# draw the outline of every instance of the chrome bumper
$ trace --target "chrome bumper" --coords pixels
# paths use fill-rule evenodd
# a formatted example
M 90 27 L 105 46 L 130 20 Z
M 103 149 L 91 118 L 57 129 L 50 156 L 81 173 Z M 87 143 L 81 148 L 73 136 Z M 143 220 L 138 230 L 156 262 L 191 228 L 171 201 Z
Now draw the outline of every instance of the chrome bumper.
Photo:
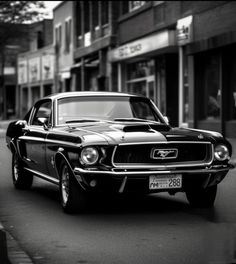
M 137 171 L 131 170 L 123 170 L 117 171 L 113 170 L 109 171 L 104 171 L 92 169 L 83 169 L 78 167 L 74 168 L 74 174 L 77 175 L 100 175 L 121 176 L 138 176 L 136 175 L 142 176 L 146 176 L 156 174 L 156 175 L 171 174 L 211 174 L 230 171 L 229 170 L 234 168 L 234 165 L 230 164 L 229 165 L 221 166 L 213 166 L 205 168 L 199 169 L 188 169 L 168 170 L 135 170 Z

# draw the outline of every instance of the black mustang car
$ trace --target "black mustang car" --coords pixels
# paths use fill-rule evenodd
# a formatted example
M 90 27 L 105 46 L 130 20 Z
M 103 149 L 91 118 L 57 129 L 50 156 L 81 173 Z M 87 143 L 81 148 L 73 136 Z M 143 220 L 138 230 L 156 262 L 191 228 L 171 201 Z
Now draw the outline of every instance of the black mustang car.
M 10 123 L 6 135 L 7 144 L 12 153 L 12 173 L 14 186 L 18 189 L 26 189 L 31 187 L 34 175 L 59 186 L 61 202 L 64 211 L 69 213 L 84 209 L 89 196 L 95 198 L 100 192 L 124 193 L 135 192 L 141 193 L 168 192 L 172 194 L 179 192 L 185 192 L 190 205 L 197 207 L 213 207 L 218 185 L 233 166 L 229 163 L 232 152 L 231 144 L 223 138 L 221 134 L 214 132 L 180 128 L 172 128 L 151 100 L 144 97 L 120 93 L 96 92 L 69 92 L 49 96 L 37 101 L 24 119 Z

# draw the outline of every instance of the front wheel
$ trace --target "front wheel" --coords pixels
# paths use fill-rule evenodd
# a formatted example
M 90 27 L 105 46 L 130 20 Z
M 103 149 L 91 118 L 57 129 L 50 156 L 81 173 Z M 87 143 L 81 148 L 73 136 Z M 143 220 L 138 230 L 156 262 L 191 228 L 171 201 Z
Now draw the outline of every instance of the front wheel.
M 12 175 L 13 185 L 14 185 L 16 189 L 29 189 L 32 185 L 33 179 L 33 175 L 26 171 L 23 167 L 22 162 L 19 158 L 18 154 L 15 152 L 12 157 Z
M 84 210 L 86 206 L 87 201 L 85 192 L 75 179 L 69 167 L 65 161 L 62 161 L 62 163 L 60 167 L 60 194 L 61 204 L 63 209 L 65 213 L 71 213 L 80 212 Z
M 217 190 L 217 185 L 216 185 L 205 188 L 201 188 L 189 190 L 186 191 L 186 195 L 187 199 L 192 207 L 199 208 L 208 208 L 213 207 L 216 196 Z

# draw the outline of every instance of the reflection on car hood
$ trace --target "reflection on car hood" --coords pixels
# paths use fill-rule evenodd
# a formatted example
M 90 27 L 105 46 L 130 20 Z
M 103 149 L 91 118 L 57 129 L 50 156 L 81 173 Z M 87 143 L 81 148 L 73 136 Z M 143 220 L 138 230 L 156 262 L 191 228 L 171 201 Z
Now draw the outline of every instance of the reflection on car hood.
M 209 141 L 213 142 L 215 137 L 221 137 L 221 135 L 212 133 L 209 131 L 200 131 L 191 129 L 177 128 L 170 128 L 168 125 L 155 123 L 137 122 L 138 123 L 130 122 L 107 122 L 102 122 L 91 123 L 83 124 L 74 124 L 62 129 L 63 130 L 71 135 L 74 135 L 81 138 L 83 142 L 89 144 L 93 143 L 116 144 L 125 143 L 148 142 L 156 142 L 179 141 Z

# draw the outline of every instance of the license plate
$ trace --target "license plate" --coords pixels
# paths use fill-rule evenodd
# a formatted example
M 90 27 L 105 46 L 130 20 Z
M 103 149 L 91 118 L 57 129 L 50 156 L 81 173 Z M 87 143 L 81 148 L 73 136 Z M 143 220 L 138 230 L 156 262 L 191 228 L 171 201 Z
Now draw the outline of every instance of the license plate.
M 149 178 L 149 188 L 150 190 L 159 189 L 166 189 L 181 188 L 182 186 L 182 175 L 180 174 L 176 174 L 174 175 L 151 175 Z

